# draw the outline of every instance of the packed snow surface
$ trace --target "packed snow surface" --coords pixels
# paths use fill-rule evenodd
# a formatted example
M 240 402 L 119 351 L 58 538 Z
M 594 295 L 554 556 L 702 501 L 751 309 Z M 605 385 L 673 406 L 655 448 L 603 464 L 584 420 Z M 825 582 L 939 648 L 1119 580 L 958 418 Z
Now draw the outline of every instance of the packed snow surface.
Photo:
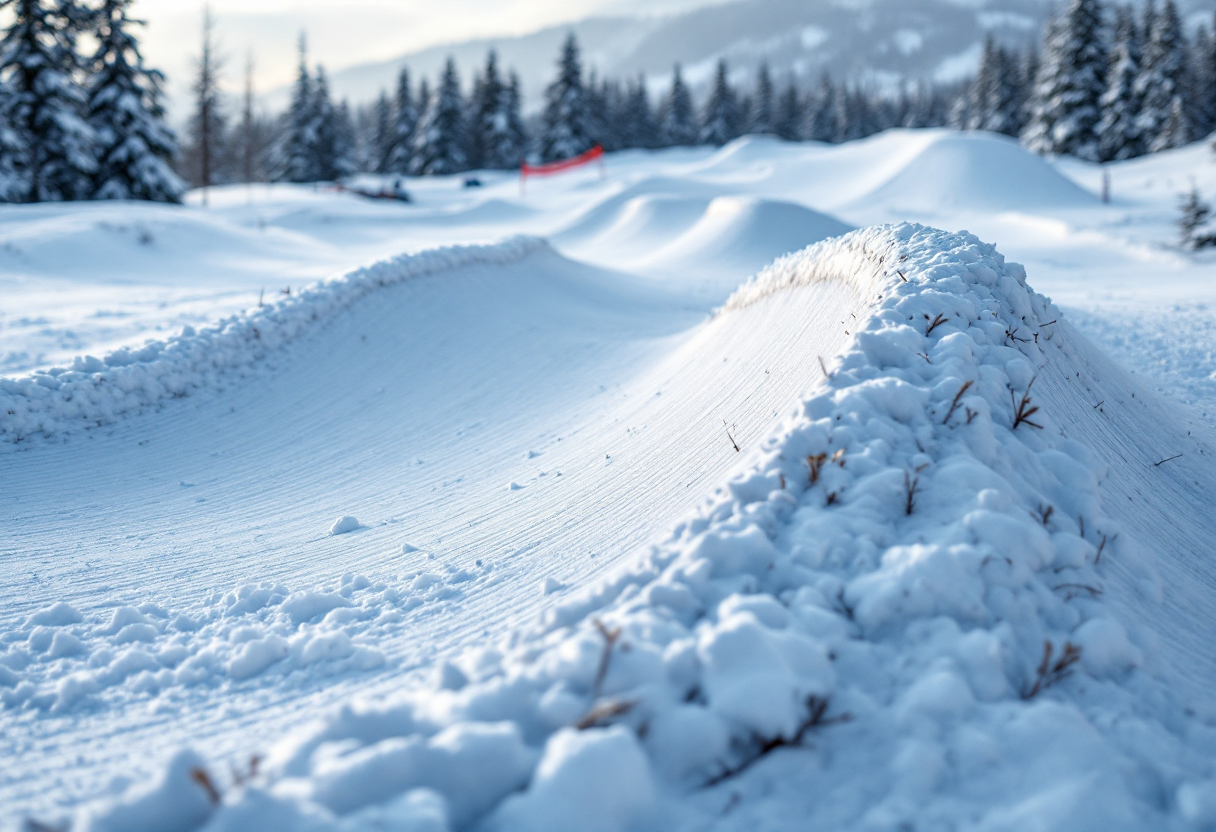
M 1202 147 L 1114 167 L 1115 203 L 1099 203 L 1095 167 L 1041 161 L 1000 138 L 899 131 L 838 148 L 747 139 L 722 149 L 618 154 L 602 181 L 591 171 L 527 185 L 494 173 L 473 193 L 454 180 L 411 181 L 411 206 L 288 187 L 218 190 L 209 207 L 31 206 L 0 213 L 0 256 L 11 257 L 0 335 L 9 378 L 0 380 L 0 588 L 0 799 L 7 817 L 84 830 L 1049 829 L 1206 829 L 1216 822 L 1216 635 L 1211 390 L 1210 264 L 1167 247 L 1173 195 L 1193 170 L 1216 186 Z M 980 237 L 895 222 L 909 217 L 972 228 Z M 1136 373 L 1127 372 L 1073 326 L 1074 320 Z

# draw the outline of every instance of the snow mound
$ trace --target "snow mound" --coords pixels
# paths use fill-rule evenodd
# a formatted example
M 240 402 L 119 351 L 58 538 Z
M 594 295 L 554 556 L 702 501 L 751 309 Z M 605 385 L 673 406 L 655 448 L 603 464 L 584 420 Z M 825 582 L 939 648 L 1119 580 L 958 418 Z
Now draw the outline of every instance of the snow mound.
M 223 374 L 248 368 L 265 355 L 309 331 L 312 326 L 378 288 L 419 277 L 475 264 L 499 264 L 515 262 L 549 247 L 542 239 L 519 237 L 499 244 L 444 247 L 390 259 L 331 280 L 318 282 L 295 295 L 197 331 L 188 327 L 178 336 L 165 341 L 149 341 L 139 349 L 122 348 L 100 358 L 92 356 L 78 357 L 70 367 L 59 367 L 14 379 L 0 379 L 0 448 L 36 437 L 50 438 L 113 422 L 122 416 L 175 397 L 218 385 Z
M 580 250 L 585 249 L 615 251 L 627 258 L 645 256 L 693 226 L 702 216 L 710 203 L 710 198 L 675 194 L 650 194 L 634 195 L 631 190 L 627 195 L 616 196 L 601 204 L 554 237 L 554 242 L 560 246 Z
M 660 545 L 598 586 L 550 609 L 540 627 L 455 661 L 458 682 L 408 694 L 399 702 L 349 706 L 283 740 L 254 780 L 235 785 L 202 816 L 194 807 L 175 818 L 178 829 L 351 829 L 425 803 L 428 828 L 520 829 L 774 828 L 798 818 L 798 828 L 1177 829 L 1210 821 L 1216 736 L 1195 712 L 1211 712 L 1211 694 L 1178 683 L 1212 674 L 1212 621 L 1188 601 L 1213 586 L 1204 544 L 1216 531 L 1195 496 L 1214 486 L 1205 443 L 1175 435 L 1169 412 L 1148 402 L 1066 325 L 1050 301 L 1027 288 L 1023 270 L 974 237 L 903 225 L 856 232 L 786 258 L 742 288 L 720 314 L 729 319 L 767 295 L 800 293 L 823 280 L 845 281 L 874 304 L 828 367 L 831 376 L 766 445 L 755 468 L 729 482 Z M 153 790 L 92 811 L 83 828 L 115 828 L 157 799 Z M 1172 470 L 1144 461 L 1161 441 L 1185 446 L 1186 457 Z M 1191 578 L 1163 605 L 1155 587 L 1185 567 Z M 798 347 L 794 323 L 771 334 Z M 1154 543 L 1151 568 L 1136 543 Z
M 1012 139 L 992 134 L 943 132 L 921 148 L 888 180 L 859 201 L 889 206 L 901 212 L 919 212 L 935 215 L 961 208 L 990 211 L 1015 211 L 1046 207 L 1059 208 L 1092 206 L 1098 203 L 1097 199 L 1065 177 L 1039 156 L 1022 148 Z
M 744 196 L 703 197 L 683 182 L 681 192 L 636 194 L 635 187 L 605 201 L 552 239 L 569 255 L 591 262 L 687 283 L 694 279 L 717 278 L 708 282 L 724 295 L 775 258 L 853 229 L 839 220 L 791 202 Z M 663 183 L 648 180 L 638 187 L 651 191 Z
M 732 274 L 752 274 L 782 255 L 799 250 L 828 238 L 842 235 L 854 229 L 839 220 L 793 203 L 750 197 L 719 197 L 710 202 L 703 213 L 692 226 L 638 264 L 645 269 L 704 271 L 711 269 Z

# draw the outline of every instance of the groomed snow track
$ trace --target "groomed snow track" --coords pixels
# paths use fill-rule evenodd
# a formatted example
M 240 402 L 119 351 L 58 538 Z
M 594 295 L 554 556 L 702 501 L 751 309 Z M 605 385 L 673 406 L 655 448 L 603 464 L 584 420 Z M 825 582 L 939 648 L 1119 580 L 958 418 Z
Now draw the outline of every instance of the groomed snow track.
M 168 665 L 186 667 L 205 650 L 235 680 L 264 644 L 285 682 L 257 687 L 253 700 L 292 721 L 311 700 L 280 691 L 324 663 L 304 660 L 349 629 L 347 663 L 377 645 L 389 667 L 433 663 L 431 686 L 343 708 L 283 738 L 249 783 L 219 776 L 208 731 L 164 768 L 161 780 L 78 815 L 79 830 L 414 829 L 555 830 L 710 829 L 876 829 L 1202 829 L 1216 821 L 1216 710 L 1211 689 L 1216 653 L 1212 445 L 1172 409 L 1098 354 L 993 248 L 972 237 L 905 225 L 860 231 L 783 259 L 741 289 L 710 323 L 681 329 L 657 295 L 637 313 L 641 290 L 538 249 L 505 281 L 504 268 L 473 267 L 435 309 L 422 288 L 398 304 L 383 294 L 281 355 L 256 383 L 126 420 L 109 431 L 3 456 L 6 480 L 21 483 L 18 551 L 47 547 L 53 493 L 61 511 L 87 511 L 83 494 L 129 482 L 130 469 L 105 471 L 97 443 L 136 443 L 175 426 L 165 462 L 199 461 L 210 444 L 194 435 L 231 408 L 241 448 L 271 449 L 225 470 L 224 517 L 197 515 L 194 546 L 238 520 L 263 534 L 230 542 L 268 571 L 267 584 L 191 609 L 192 634 L 178 638 L 170 609 L 136 609 L 105 627 L 48 609 L 24 619 L 8 642 L 51 638 L 75 626 L 78 642 L 114 653 L 124 626 L 146 626 L 148 658 L 165 664 L 62 701 L 132 701 L 124 679 L 165 680 L 159 703 L 192 710 L 209 701 Z M 273 583 L 319 584 L 337 569 L 367 573 L 411 558 L 386 493 L 420 494 L 397 447 L 417 437 L 417 450 L 465 477 L 461 487 L 411 520 L 448 549 L 470 612 L 431 614 L 383 580 L 344 578 L 336 601 Z M 463 351 L 444 344 L 428 385 L 386 361 L 354 373 L 350 355 L 397 355 L 432 316 L 483 310 L 460 322 L 489 343 Z M 337 492 L 343 505 L 370 505 L 382 521 L 349 551 L 340 537 L 307 537 L 318 502 Z M 132 509 L 107 516 L 123 532 L 139 521 L 153 541 L 192 523 L 136 487 L 122 496 Z M 558 349 L 569 359 L 580 334 L 627 324 L 633 338 L 562 377 L 558 362 L 512 376 Z M 26 734 L 75 689 L 13 701 L 3 718 Z M 545 603 L 541 625 L 521 626 L 542 607 L 516 590 L 553 575 L 583 591 Z M 478 402 L 504 427 L 474 445 L 438 437 L 461 429 Z M 529 450 L 544 453 L 545 479 L 504 482 Z M 155 593 L 188 599 L 186 567 L 157 577 Z M 439 411 L 429 424 L 392 422 L 414 398 Z M 72 488 L 45 475 L 76 460 L 84 482 Z M 598 372 L 618 397 L 571 393 Z M 519 361 L 495 365 L 496 337 L 509 335 Z M 346 351 L 362 330 L 403 339 Z M 439 650 L 412 654 L 401 630 L 439 643 Z M 448 381 L 482 366 L 467 400 Z M 381 380 L 400 397 L 381 408 L 367 393 Z M 517 350 L 544 321 L 559 320 L 535 349 Z M 76 578 L 41 551 L 60 591 Z M 675 530 L 647 553 L 622 557 L 664 529 Z M 275 507 L 285 531 L 271 532 L 256 514 Z M 203 769 L 224 793 L 218 806 L 198 781 Z M 487 550 L 517 555 L 478 573 Z M 794 415 L 778 422 L 784 403 L 809 392 Z M 721 447 L 727 426 L 748 453 Z M 418 330 L 390 326 L 409 309 Z M 603 450 L 627 426 L 630 445 Z M 567 493 L 546 492 L 560 469 Z M 228 723 L 249 724 L 239 700 Z M 563 299 L 522 317 L 542 297 Z M 510 332 L 489 325 L 511 311 Z M 361 689 L 384 697 L 376 676 Z M 184 545 L 183 564 L 201 559 Z

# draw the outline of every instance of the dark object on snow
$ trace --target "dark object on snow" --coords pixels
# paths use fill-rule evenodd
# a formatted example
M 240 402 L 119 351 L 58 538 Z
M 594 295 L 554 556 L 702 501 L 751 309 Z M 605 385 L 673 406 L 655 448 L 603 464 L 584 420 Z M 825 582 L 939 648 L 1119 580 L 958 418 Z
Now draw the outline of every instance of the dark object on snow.
M 337 185 L 338 190 L 347 191 L 367 198 L 393 200 L 409 203 L 413 201 L 409 193 L 403 186 L 400 180 L 396 180 L 392 184 L 381 186 L 379 190 L 373 190 L 369 188 L 357 186 Z
M 468 177 L 463 180 L 463 188 L 480 188 L 483 184 L 480 179 L 473 177 Z

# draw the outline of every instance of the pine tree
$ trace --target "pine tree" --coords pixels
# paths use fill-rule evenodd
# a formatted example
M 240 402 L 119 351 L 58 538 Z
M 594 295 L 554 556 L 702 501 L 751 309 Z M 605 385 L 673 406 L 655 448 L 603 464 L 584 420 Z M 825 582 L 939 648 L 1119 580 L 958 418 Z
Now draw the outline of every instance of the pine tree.
M 81 73 L 80 60 L 76 50 L 77 36 L 90 25 L 90 12 L 73 0 L 0 0 L 0 11 L 11 14 L 11 23 L 0 43 L 0 82 L 8 87 L 11 97 L 8 107 L 9 127 L 15 134 L 15 140 L 9 143 L 8 154 L 24 148 L 26 158 L 13 168 L 22 170 L 26 187 L 17 189 L 25 200 L 54 201 L 85 199 L 92 193 L 96 162 L 96 135 L 82 115 L 86 96 L 76 80 Z
M 588 109 L 588 128 L 593 141 L 599 144 L 607 151 L 614 151 L 629 147 L 630 117 L 627 94 L 622 90 L 621 83 L 616 79 L 607 79 L 598 84 L 593 70 L 586 86 Z
M 1189 144 L 1192 138 L 1191 122 L 1187 113 L 1181 96 L 1176 95 L 1172 100 L 1170 112 L 1155 141 L 1150 147 L 1153 152 L 1181 147 Z
M 414 145 L 414 156 L 412 162 L 412 173 L 423 175 L 446 175 L 466 170 L 464 109 L 455 62 L 452 58 L 448 58 L 439 84 L 418 127 Z
M 425 80 L 419 100 L 415 102 L 413 98 L 408 68 L 403 68 L 399 75 L 396 93 L 392 143 L 388 156 L 387 172 L 402 174 L 409 173 L 412 165 L 413 145 L 421 111 L 428 103 Z
M 1142 102 L 1138 119 L 1138 125 L 1150 153 L 1179 146 L 1176 142 L 1186 136 L 1189 141 L 1189 124 L 1185 130 L 1176 113 L 1186 114 L 1182 111 L 1181 98 L 1184 91 L 1184 43 L 1176 7 L 1172 0 L 1166 0 L 1158 13 L 1150 2 L 1147 16 L 1150 21 L 1143 58 L 1143 66 L 1135 89 Z
M 792 79 L 787 84 L 778 99 L 773 130 L 777 136 L 787 141 L 798 141 L 801 137 L 801 127 L 803 115 L 800 97 Z
M 334 179 L 339 179 L 352 175 L 360 169 L 357 162 L 358 138 L 354 117 L 348 102 L 344 99 L 333 111 L 333 124 L 335 153 L 333 169 Z
M 1104 91 L 1105 51 L 1103 47 L 1101 9 L 1098 0 L 1072 0 L 1063 14 L 1051 23 L 1034 96 L 1031 118 L 1022 135 L 1027 147 L 1039 153 L 1072 155 L 1085 160 L 1097 160 L 1099 153 L 1097 127 L 1100 116 L 1100 100 Z
M 12 113 L 15 106 L 15 97 L 6 83 L 0 81 L 0 203 L 24 202 L 28 195 L 28 182 L 26 178 L 26 166 L 28 162 L 28 149 L 19 132 L 12 126 L 15 122 Z
M 624 98 L 624 147 L 633 148 L 653 148 L 659 146 L 659 127 L 650 104 L 644 77 L 639 77 L 636 81 L 628 85 Z
M 161 97 L 162 73 L 144 67 L 137 42 L 127 26 L 140 23 L 127 17 L 131 0 L 105 0 L 99 10 L 97 36 L 98 46 L 94 58 L 87 107 L 88 119 L 97 136 L 98 160 L 94 197 L 100 199 L 136 199 L 178 203 L 185 187 L 169 165 L 177 151 L 176 137 L 165 123 Z
M 1201 200 L 1198 190 L 1193 185 L 1191 189 L 1182 199 L 1180 205 L 1180 215 L 1178 223 L 1182 247 L 1192 250 L 1216 245 L 1216 231 L 1210 227 L 1211 208 Z
M 588 127 L 588 112 L 578 48 L 575 37 L 572 32 L 564 43 L 558 65 L 558 76 L 546 89 L 546 104 L 540 141 L 540 155 L 544 161 L 560 160 L 579 155 L 592 147 L 593 140 Z
M 1139 124 L 1140 101 L 1137 89 L 1137 80 L 1140 74 L 1141 55 L 1139 33 L 1130 8 L 1120 8 L 1116 14 L 1115 36 L 1107 72 L 1107 85 L 1101 100 L 1102 118 L 1098 127 L 1101 160 L 1106 161 L 1130 159 L 1143 154 L 1146 150 Z
M 989 35 L 985 41 L 979 69 L 969 88 L 967 95 L 960 98 L 960 102 L 965 102 L 964 112 L 955 116 L 964 129 L 983 130 L 1015 136 L 1020 128 L 1019 72 L 1014 59 Z
M 201 47 L 199 55 L 195 60 L 196 73 L 192 88 L 194 99 L 194 109 L 189 122 L 189 139 L 184 158 L 188 181 L 193 185 L 203 189 L 202 199 L 205 205 L 208 198 L 207 189 L 216 182 L 228 126 L 219 86 L 221 63 L 216 51 L 214 20 L 208 6 L 204 6 Z
M 277 155 L 275 178 L 282 181 L 301 183 L 315 181 L 317 177 L 314 164 L 316 139 L 315 130 L 316 122 L 314 88 L 307 64 L 307 44 L 305 35 L 301 33 L 298 44 L 299 62 L 296 81 L 293 87 L 291 102 L 286 117 L 286 126 Z
M 247 183 L 266 180 L 267 155 L 274 137 L 273 127 L 255 109 L 256 98 L 254 84 L 254 59 L 252 53 L 248 53 L 245 66 L 245 79 L 241 110 L 241 120 L 231 143 L 236 154 L 240 170 L 240 180 Z
M 367 154 L 367 167 L 377 173 L 391 173 L 391 158 L 394 142 L 394 129 L 393 108 L 387 93 L 382 90 L 376 102 L 373 117 L 372 133 Z
M 1216 20 L 1210 29 L 1204 28 L 1201 36 L 1195 40 L 1192 49 L 1192 71 L 1193 75 L 1192 98 L 1192 109 L 1194 113 L 1195 133 L 1205 136 L 1210 134 L 1216 127 Z
M 1195 136 L 1207 136 L 1216 126 L 1216 33 L 1201 25 L 1198 29 L 1187 52 L 1187 90 L 1186 103 Z
M 516 168 L 523 162 L 528 144 L 528 137 L 522 114 L 522 98 L 521 83 L 517 74 L 512 70 L 505 92 L 502 112 L 503 128 L 500 138 L 500 143 L 495 149 L 496 165 L 505 168 Z
M 470 122 L 468 131 L 468 162 L 471 167 L 499 167 L 499 160 L 493 159 L 496 164 L 491 165 L 491 160 L 495 155 L 495 146 L 501 142 L 501 135 L 506 127 L 502 114 L 505 101 L 506 90 L 498 71 L 496 54 L 492 49 L 487 55 L 485 68 L 474 84 L 474 91 L 470 101 Z
M 721 146 L 740 135 L 740 114 L 736 94 L 729 84 L 726 61 L 719 59 L 713 88 L 707 101 L 702 119 L 699 137 L 700 143 Z
M 671 89 L 663 105 L 660 123 L 660 141 L 665 146 L 683 146 L 695 144 L 698 136 L 695 112 L 690 92 L 682 79 L 680 64 L 676 64 L 673 69 L 673 76 Z
M 308 161 L 309 177 L 306 181 L 333 181 L 340 178 L 339 163 L 341 152 L 338 113 L 330 98 L 327 77 L 323 67 L 318 64 L 313 83 L 313 99 L 310 105 L 312 120 L 309 124 L 307 130 L 312 139 Z
M 748 118 L 747 131 L 754 135 L 771 134 L 775 132 L 775 121 L 774 90 L 767 62 L 762 62 L 758 71 L 755 92 L 748 111 Z
M 837 90 L 829 75 L 825 72 L 816 88 L 811 95 L 805 112 L 803 134 L 807 139 L 822 142 L 837 142 L 836 107 Z

